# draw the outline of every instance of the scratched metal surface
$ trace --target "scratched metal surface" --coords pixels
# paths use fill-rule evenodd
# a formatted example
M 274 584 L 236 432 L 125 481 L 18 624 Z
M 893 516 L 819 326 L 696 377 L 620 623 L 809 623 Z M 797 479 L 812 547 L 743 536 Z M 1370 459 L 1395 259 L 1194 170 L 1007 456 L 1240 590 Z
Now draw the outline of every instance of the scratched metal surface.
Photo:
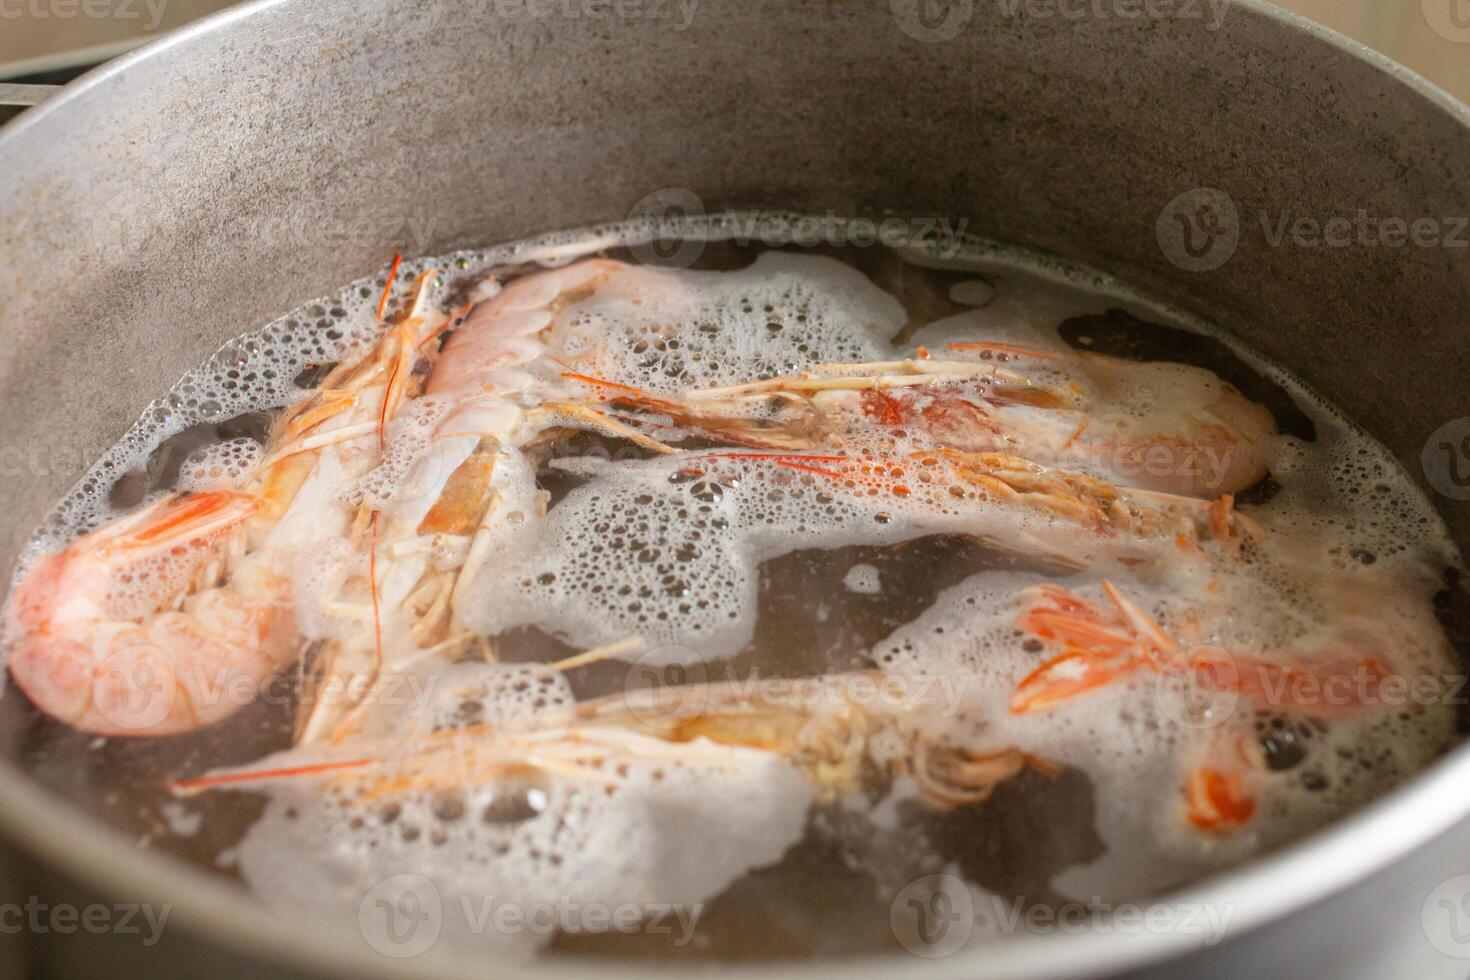
M 0 6 L 0 78 L 57 70 L 79 64 L 94 63 L 113 57 L 206 15 L 232 5 L 232 0 L 53 0 L 8 0 Z
M 47 506 L 142 409 L 150 394 L 232 336 L 384 263 L 385 241 L 329 241 L 320 230 L 363 215 L 403 224 L 405 245 L 422 254 L 623 216 L 653 190 L 688 187 L 710 208 L 748 203 L 816 211 L 943 213 L 968 218 L 970 231 L 1091 263 L 1230 326 L 1257 348 L 1289 364 L 1386 441 L 1415 472 L 1428 434 L 1466 411 L 1470 250 L 1276 248 L 1251 223 L 1259 213 L 1436 216 L 1470 214 L 1470 121 L 1380 66 L 1251 6 L 1233 7 L 1217 31 L 1201 20 L 1063 20 L 1007 15 L 1004 4 L 974 4 L 966 27 L 950 40 L 925 42 L 898 28 L 890 5 L 781 0 L 703 0 L 686 31 L 656 19 L 498 18 L 495 5 L 402 0 L 365 9 L 346 0 L 271 0 L 87 81 L 72 98 L 18 120 L 0 142 L 0 298 L 8 355 L 0 361 L 0 458 L 51 461 L 7 469 L 0 567 Z M 219 940 L 308 963 L 454 973 L 453 963 L 365 961 L 349 937 L 270 915 L 166 862 L 146 864 L 77 815 L 44 803 L 3 765 L 0 821 L 70 869 L 113 888 L 176 896 L 180 917 Z M 1360 976 L 1381 964 L 1363 951 L 1404 936 L 1400 903 L 1383 915 L 1384 896 L 1411 896 L 1448 866 L 1470 867 L 1464 828 L 1360 887 L 1250 936 L 1274 963 Z M 1435 836 L 1439 819 L 1470 812 L 1470 759 L 1460 754 L 1412 795 L 1222 889 L 1257 908 L 1273 908 L 1274 895 L 1335 888 L 1371 854 L 1384 859 L 1389 825 L 1410 844 Z M 1121 943 L 1073 936 L 937 966 L 906 960 L 843 967 L 848 974 L 1092 975 L 1183 952 L 1164 943 Z M 1184 273 L 1160 251 L 1156 223 L 1169 201 L 1200 186 L 1226 191 L 1247 223 L 1234 259 L 1210 273 Z M 1444 966 L 1422 941 L 1411 953 L 1421 976 Z M 1446 502 L 1446 518 L 1470 541 L 1470 510 Z M 1202 975 L 1233 961 L 1223 957 L 1168 969 Z M 13 754 L 26 732 L 0 730 L 0 755 Z

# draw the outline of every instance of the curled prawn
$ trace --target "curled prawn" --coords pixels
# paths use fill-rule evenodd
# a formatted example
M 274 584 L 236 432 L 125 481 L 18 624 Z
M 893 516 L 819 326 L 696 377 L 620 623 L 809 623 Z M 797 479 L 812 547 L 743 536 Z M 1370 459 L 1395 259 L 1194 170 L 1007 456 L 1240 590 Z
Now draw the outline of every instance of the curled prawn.
M 335 489 L 315 468 L 324 453 L 337 451 L 335 473 L 350 474 L 370 466 L 371 447 L 408 386 L 399 370 L 409 333 L 424 324 L 422 302 L 426 274 L 413 310 L 362 362 L 335 370 L 318 392 L 280 416 L 258 470 L 243 489 L 169 496 L 74 540 L 58 553 L 37 558 L 9 597 L 4 639 L 11 676 L 41 710 L 83 731 L 110 736 L 174 735 L 217 722 L 246 705 L 265 680 L 296 661 L 302 649 L 293 594 L 293 560 L 348 526 L 324 507 Z M 302 508 L 292 510 L 305 485 L 316 480 Z
M 546 430 L 593 429 L 668 450 L 588 405 L 557 397 L 563 387 L 557 371 L 530 374 L 547 352 L 545 333 L 557 313 L 619 274 L 636 286 L 649 276 L 616 262 L 590 260 L 524 277 L 477 305 L 448 316 L 427 303 L 435 269 L 420 273 L 413 301 L 364 357 L 335 367 L 312 393 L 278 417 L 257 472 L 243 490 L 169 497 L 80 538 L 31 565 L 10 598 L 4 636 L 11 675 L 40 709 L 82 730 L 105 735 L 159 736 L 184 732 L 219 721 L 245 705 L 265 680 L 296 661 L 308 646 L 317 651 L 306 675 L 310 686 L 362 690 L 355 700 L 318 699 L 297 726 L 304 741 L 350 734 L 388 667 L 459 649 L 469 640 L 452 622 L 452 597 L 461 572 L 484 560 L 505 514 L 490 506 L 517 471 L 502 453 L 536 442 Z M 395 419 L 425 394 L 449 406 L 408 475 L 409 492 L 392 499 L 345 503 L 343 498 L 387 461 Z M 298 630 L 296 564 L 335 550 L 340 554 L 316 605 L 341 612 L 323 643 L 308 644 Z M 395 259 L 378 313 L 385 314 L 401 260 Z M 148 563 L 168 565 L 172 574 L 148 578 Z
M 237 562 L 227 583 L 217 582 L 220 550 L 239 546 L 243 525 L 257 513 L 256 501 L 239 493 L 220 492 L 166 499 L 122 521 L 82 537 L 57 554 L 39 559 L 15 591 L 7 632 L 11 675 L 38 707 L 79 729 L 103 735 L 167 735 L 189 730 L 223 718 L 235 705 L 219 695 L 218 683 L 235 677 L 258 683 L 294 658 L 295 632 L 287 578 L 267 561 Z M 145 595 L 142 612 L 119 611 L 119 581 L 148 560 L 200 545 L 215 556 L 195 577 L 200 587 L 187 596 Z

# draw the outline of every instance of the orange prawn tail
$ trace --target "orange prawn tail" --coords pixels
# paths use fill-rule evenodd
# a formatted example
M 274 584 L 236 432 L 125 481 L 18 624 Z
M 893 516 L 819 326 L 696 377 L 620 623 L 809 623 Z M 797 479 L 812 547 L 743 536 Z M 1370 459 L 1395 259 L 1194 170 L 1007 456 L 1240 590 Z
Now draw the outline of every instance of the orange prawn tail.
M 1256 801 L 1246 790 L 1243 777 L 1239 772 L 1201 765 L 1190 773 L 1185 789 L 1186 804 L 1185 819 L 1194 827 L 1212 834 L 1226 834 L 1240 829 L 1250 822 L 1256 812 Z

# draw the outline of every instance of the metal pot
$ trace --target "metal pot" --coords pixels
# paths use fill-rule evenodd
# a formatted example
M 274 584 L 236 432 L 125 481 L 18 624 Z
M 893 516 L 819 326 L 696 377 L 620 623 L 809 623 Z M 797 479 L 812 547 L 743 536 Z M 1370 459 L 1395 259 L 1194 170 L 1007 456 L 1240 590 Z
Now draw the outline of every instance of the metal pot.
M 1219 323 L 1296 371 L 1385 442 L 1436 498 L 1463 545 L 1470 545 L 1470 495 L 1433 463 L 1470 381 L 1470 248 L 1370 245 L 1314 247 L 1269 233 L 1280 217 L 1434 219 L 1444 237 L 1470 209 L 1470 110 L 1370 51 L 1259 2 L 1114 5 L 737 0 L 558 4 L 432 0 L 260 0 L 206 20 L 94 72 L 0 132 L 0 300 L 9 355 L 0 362 L 0 458 L 7 472 L 0 565 L 8 567 L 28 530 L 162 386 L 230 337 L 380 265 L 395 243 L 424 254 L 622 217 L 655 190 L 686 187 L 707 208 L 761 204 L 814 212 L 939 214 L 967 218 L 971 232 L 1092 264 Z M 1233 910 L 1226 942 L 1206 949 L 1197 936 L 1119 931 L 1015 937 L 974 956 L 761 966 L 760 974 L 1008 977 L 1291 975 L 1355 977 L 1464 975 L 1442 934 L 1436 885 L 1470 867 L 1470 749 L 1461 749 L 1390 796 L 1300 844 L 1179 895 L 1179 900 Z M 439 951 L 402 963 L 375 957 L 356 935 L 261 907 L 242 890 L 142 848 L 27 777 L 28 729 L 18 722 L 0 730 L 0 821 L 32 876 L 45 864 L 112 898 L 172 905 L 172 930 L 157 948 L 59 935 L 32 936 L 64 965 L 97 951 L 113 970 L 133 959 L 161 976 L 211 956 L 216 976 L 281 963 L 301 972 L 447 975 L 463 972 Z M 633 975 L 626 966 L 563 960 L 543 964 L 546 975 Z M 68 886 L 9 875 L 15 893 Z M 1204 202 L 1226 223 L 1193 226 Z

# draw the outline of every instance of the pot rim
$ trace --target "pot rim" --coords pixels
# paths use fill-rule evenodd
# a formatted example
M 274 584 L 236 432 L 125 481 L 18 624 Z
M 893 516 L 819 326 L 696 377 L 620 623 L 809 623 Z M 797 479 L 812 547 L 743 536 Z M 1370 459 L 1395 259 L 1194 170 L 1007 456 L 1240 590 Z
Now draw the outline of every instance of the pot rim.
M 323 930 L 318 922 L 274 913 L 245 890 L 176 859 L 150 854 L 69 802 L 42 789 L 8 760 L 0 758 L 0 831 L 79 881 L 134 902 L 143 897 L 172 907 L 171 918 L 194 936 L 223 943 L 244 954 L 326 973 L 401 977 L 460 976 L 452 957 L 395 960 L 373 955 L 344 929 Z M 1168 902 L 1233 911 L 1220 941 L 1235 940 L 1261 926 L 1341 892 L 1375 874 L 1470 817 L 1470 744 L 1468 740 L 1390 793 L 1300 841 L 1250 863 L 1170 894 Z M 1202 936 L 1162 931 L 1128 935 L 1090 931 L 1079 934 L 1010 937 L 1003 943 L 931 962 L 901 953 L 841 959 L 832 964 L 850 978 L 917 977 L 964 970 L 967 975 L 1015 978 L 1085 978 L 1145 967 L 1206 945 Z M 69 109 L 135 65 L 292 0 L 251 0 L 191 23 L 96 68 L 0 129 L 0 160 L 59 120 Z M 1470 129 L 1470 107 L 1418 74 L 1368 46 L 1264 0 L 1232 0 L 1235 7 L 1313 37 L 1379 69 Z M 632 978 L 689 967 L 646 962 L 623 963 L 604 959 L 548 958 L 537 962 L 536 973 L 548 977 Z M 801 960 L 722 966 L 721 974 L 764 978 L 807 977 L 828 965 L 821 961 Z

